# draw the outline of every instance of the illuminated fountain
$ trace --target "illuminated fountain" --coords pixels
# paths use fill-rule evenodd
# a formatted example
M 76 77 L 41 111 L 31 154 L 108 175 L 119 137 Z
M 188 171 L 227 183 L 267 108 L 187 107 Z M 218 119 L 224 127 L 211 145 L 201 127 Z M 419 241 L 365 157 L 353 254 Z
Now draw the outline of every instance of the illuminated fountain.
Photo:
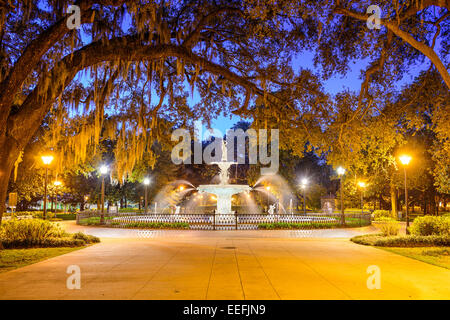
M 236 164 L 236 162 L 227 161 L 227 149 L 226 144 L 223 140 L 222 145 L 222 158 L 220 162 L 214 162 L 211 164 L 217 164 L 220 169 L 220 183 L 215 185 L 201 185 L 197 188 L 200 193 L 207 193 L 214 194 L 217 199 L 217 205 L 216 214 L 235 214 L 232 210 L 231 203 L 232 196 L 239 193 L 244 192 L 249 192 L 251 189 L 251 187 L 247 185 L 228 184 L 229 176 L 228 170 L 232 164 Z

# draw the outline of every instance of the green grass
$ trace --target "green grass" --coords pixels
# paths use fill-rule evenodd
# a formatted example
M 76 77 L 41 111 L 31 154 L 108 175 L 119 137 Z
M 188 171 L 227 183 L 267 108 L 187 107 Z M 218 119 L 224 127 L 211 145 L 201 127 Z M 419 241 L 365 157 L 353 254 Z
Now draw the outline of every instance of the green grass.
M 89 217 L 91 218 L 80 219 L 79 224 L 80 225 L 100 225 L 100 217 Z M 105 222 L 112 219 L 112 217 L 104 217 Z
M 450 270 L 450 247 L 442 247 L 412 248 L 383 247 L 377 247 L 377 248 L 398 254 L 407 257 L 414 259 L 437 266 L 445 268 Z
M 20 249 L 10 249 L 0 250 L 0 273 L 5 272 L 28 265 L 57 256 L 71 252 L 82 248 L 84 247 L 60 247 L 56 248 L 42 248 Z

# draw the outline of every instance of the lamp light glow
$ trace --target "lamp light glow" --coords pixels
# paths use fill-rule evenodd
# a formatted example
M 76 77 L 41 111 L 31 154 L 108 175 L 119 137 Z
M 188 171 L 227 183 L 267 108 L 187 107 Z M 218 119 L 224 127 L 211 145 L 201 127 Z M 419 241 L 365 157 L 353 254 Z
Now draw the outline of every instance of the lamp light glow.
M 338 175 L 344 175 L 346 171 L 343 167 L 338 167 L 336 171 L 337 171 Z
M 358 184 L 359 187 L 364 188 L 366 187 L 366 183 L 363 181 L 359 181 Z
M 103 164 L 100 168 L 100 172 L 102 175 L 107 173 L 108 171 L 108 167 L 104 165 Z
M 399 158 L 401 163 L 404 165 L 408 165 L 410 162 L 412 158 L 411 156 L 407 155 L 401 155 Z
M 44 164 L 46 165 L 50 165 L 54 158 L 52 155 L 47 155 L 49 156 L 42 156 L 41 158 Z
M 57 186 L 63 185 L 62 184 L 62 182 L 57 180 L 55 182 L 54 180 L 54 185 Z
M 148 178 L 144 178 L 143 183 L 145 185 L 149 185 L 150 183 L 150 179 Z

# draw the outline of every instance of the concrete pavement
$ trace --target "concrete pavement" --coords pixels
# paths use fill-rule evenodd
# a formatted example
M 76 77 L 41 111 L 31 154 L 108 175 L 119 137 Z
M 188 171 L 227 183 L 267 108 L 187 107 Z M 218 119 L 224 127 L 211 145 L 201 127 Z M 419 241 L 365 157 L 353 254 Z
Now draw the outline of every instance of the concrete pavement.
M 82 227 L 67 223 L 66 228 L 72 231 L 83 229 L 95 234 L 103 233 L 102 243 L 9 272 L 0 274 L 0 299 L 7 299 L 450 299 L 450 271 L 445 269 L 374 248 L 358 245 L 348 241 L 348 236 L 361 233 L 374 232 L 374 228 L 369 228 L 337 231 L 337 235 L 342 235 L 344 231 L 347 237 L 335 238 L 332 232 L 306 234 L 284 231 L 166 231 L 139 233 L 135 230 L 124 230 Z M 69 276 L 66 272 L 68 265 L 79 265 L 81 272 L 81 289 L 68 290 L 65 282 Z M 370 265 L 379 266 L 381 273 L 381 289 L 368 289 L 366 283 L 369 276 L 366 271 Z

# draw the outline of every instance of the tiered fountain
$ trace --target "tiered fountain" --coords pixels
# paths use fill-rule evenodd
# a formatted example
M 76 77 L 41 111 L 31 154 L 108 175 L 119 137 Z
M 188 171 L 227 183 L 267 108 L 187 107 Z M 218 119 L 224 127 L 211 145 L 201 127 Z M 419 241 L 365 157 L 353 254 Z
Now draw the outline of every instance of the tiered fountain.
M 230 215 L 235 213 L 232 210 L 231 203 L 231 199 L 233 195 L 243 192 L 249 192 L 251 189 L 251 187 L 247 185 L 228 184 L 229 178 L 228 172 L 229 168 L 232 164 L 236 164 L 236 162 L 227 161 L 227 149 L 226 144 L 223 140 L 222 145 L 222 158 L 220 162 L 213 162 L 212 164 L 218 165 L 220 169 L 220 183 L 216 185 L 201 185 L 197 188 L 200 193 L 207 193 L 214 194 L 217 199 L 217 208 L 215 212 L 218 215 Z

